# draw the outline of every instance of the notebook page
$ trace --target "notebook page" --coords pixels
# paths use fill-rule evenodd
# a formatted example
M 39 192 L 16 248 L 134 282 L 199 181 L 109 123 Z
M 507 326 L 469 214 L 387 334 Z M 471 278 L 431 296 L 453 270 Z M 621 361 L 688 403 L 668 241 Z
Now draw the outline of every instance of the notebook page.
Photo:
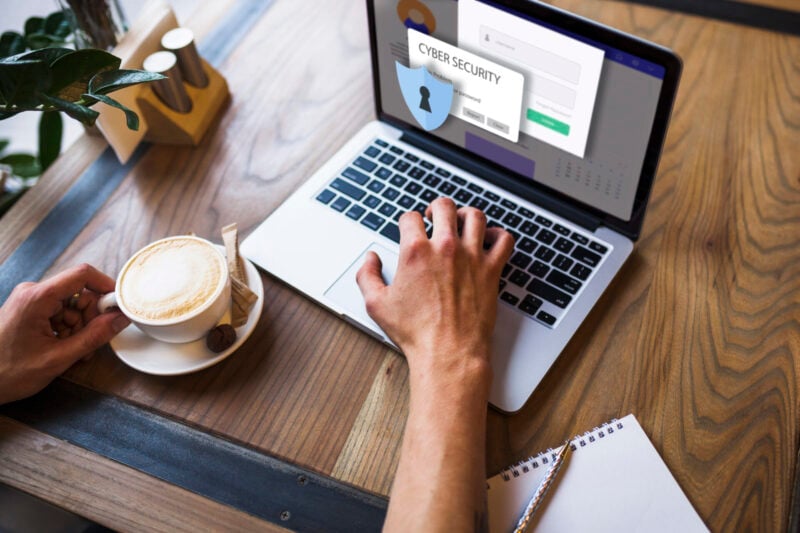
M 704 532 L 708 530 L 682 491 L 633 415 L 604 425 L 572 441 L 576 448 L 568 459 L 533 521 L 531 530 L 538 532 L 573 532 L 577 531 L 606 532 Z M 489 479 L 488 495 L 490 531 L 496 533 L 512 531 L 529 500 L 552 463 L 558 448 L 534 457 Z

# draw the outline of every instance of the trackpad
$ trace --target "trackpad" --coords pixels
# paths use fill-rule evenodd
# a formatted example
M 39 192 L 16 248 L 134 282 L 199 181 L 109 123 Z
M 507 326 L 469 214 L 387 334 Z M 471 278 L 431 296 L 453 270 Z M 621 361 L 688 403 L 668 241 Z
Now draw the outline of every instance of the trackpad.
M 367 252 L 372 251 L 378 254 L 382 262 L 382 277 L 387 284 L 391 284 L 395 276 L 399 254 L 373 242 L 325 292 L 325 296 L 333 302 L 347 316 L 354 321 L 379 334 L 390 342 L 388 338 L 374 321 L 367 315 L 363 297 L 356 281 L 356 274 L 364 263 Z

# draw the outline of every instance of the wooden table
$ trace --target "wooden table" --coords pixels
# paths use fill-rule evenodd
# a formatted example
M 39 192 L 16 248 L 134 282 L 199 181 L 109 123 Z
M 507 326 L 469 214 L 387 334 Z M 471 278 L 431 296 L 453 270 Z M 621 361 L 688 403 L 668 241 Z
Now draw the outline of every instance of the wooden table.
M 711 530 L 783 531 L 789 526 L 800 426 L 800 38 L 627 3 L 591 0 L 556 0 L 555 4 L 675 49 L 685 60 L 685 72 L 650 207 L 637 250 L 525 407 L 512 417 L 489 411 L 488 474 L 610 418 L 634 413 L 689 498 Z M 264 9 L 219 67 L 231 86 L 234 99 L 217 126 L 198 148 L 150 146 L 51 266 L 48 275 L 84 260 L 114 274 L 130 254 L 154 238 L 191 231 L 219 241 L 219 227 L 236 220 L 246 235 L 374 114 L 365 10 L 362 1 L 317 3 L 275 0 Z M 408 402 L 407 368 L 403 358 L 312 303 L 264 273 L 265 308 L 256 332 L 234 356 L 210 369 L 183 377 L 159 378 L 126 368 L 108 349 L 69 370 L 65 379 L 136 407 L 378 495 L 387 496 L 395 472 Z M 267 528 L 276 526 L 226 504 L 219 503 L 4 416 L 0 418 L 0 480 L 110 526 L 123 529 Z M 103 141 L 86 136 L 70 149 L 0 224 L 0 259 L 5 262 L 67 194 L 104 150 Z M 203 38 L 238 1 L 208 3 L 188 24 Z

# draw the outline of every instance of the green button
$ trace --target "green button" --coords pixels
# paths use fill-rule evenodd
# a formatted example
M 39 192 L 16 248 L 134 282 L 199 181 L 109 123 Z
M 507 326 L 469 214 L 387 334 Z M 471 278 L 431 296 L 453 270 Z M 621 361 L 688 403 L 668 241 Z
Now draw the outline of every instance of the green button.
M 544 126 L 561 134 L 569 136 L 570 126 L 567 124 L 549 116 L 530 109 L 527 109 L 527 118 L 531 121 Z

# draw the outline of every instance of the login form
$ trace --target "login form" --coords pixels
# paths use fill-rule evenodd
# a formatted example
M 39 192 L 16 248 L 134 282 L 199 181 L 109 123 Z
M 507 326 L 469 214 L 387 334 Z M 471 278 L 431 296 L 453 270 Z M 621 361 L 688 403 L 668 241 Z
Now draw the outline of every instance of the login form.
M 599 49 L 475 0 L 460 0 L 458 6 L 458 48 L 469 50 L 523 73 L 525 80 L 525 94 L 522 103 L 520 129 L 529 135 L 579 157 L 584 157 L 591 126 L 605 52 Z

